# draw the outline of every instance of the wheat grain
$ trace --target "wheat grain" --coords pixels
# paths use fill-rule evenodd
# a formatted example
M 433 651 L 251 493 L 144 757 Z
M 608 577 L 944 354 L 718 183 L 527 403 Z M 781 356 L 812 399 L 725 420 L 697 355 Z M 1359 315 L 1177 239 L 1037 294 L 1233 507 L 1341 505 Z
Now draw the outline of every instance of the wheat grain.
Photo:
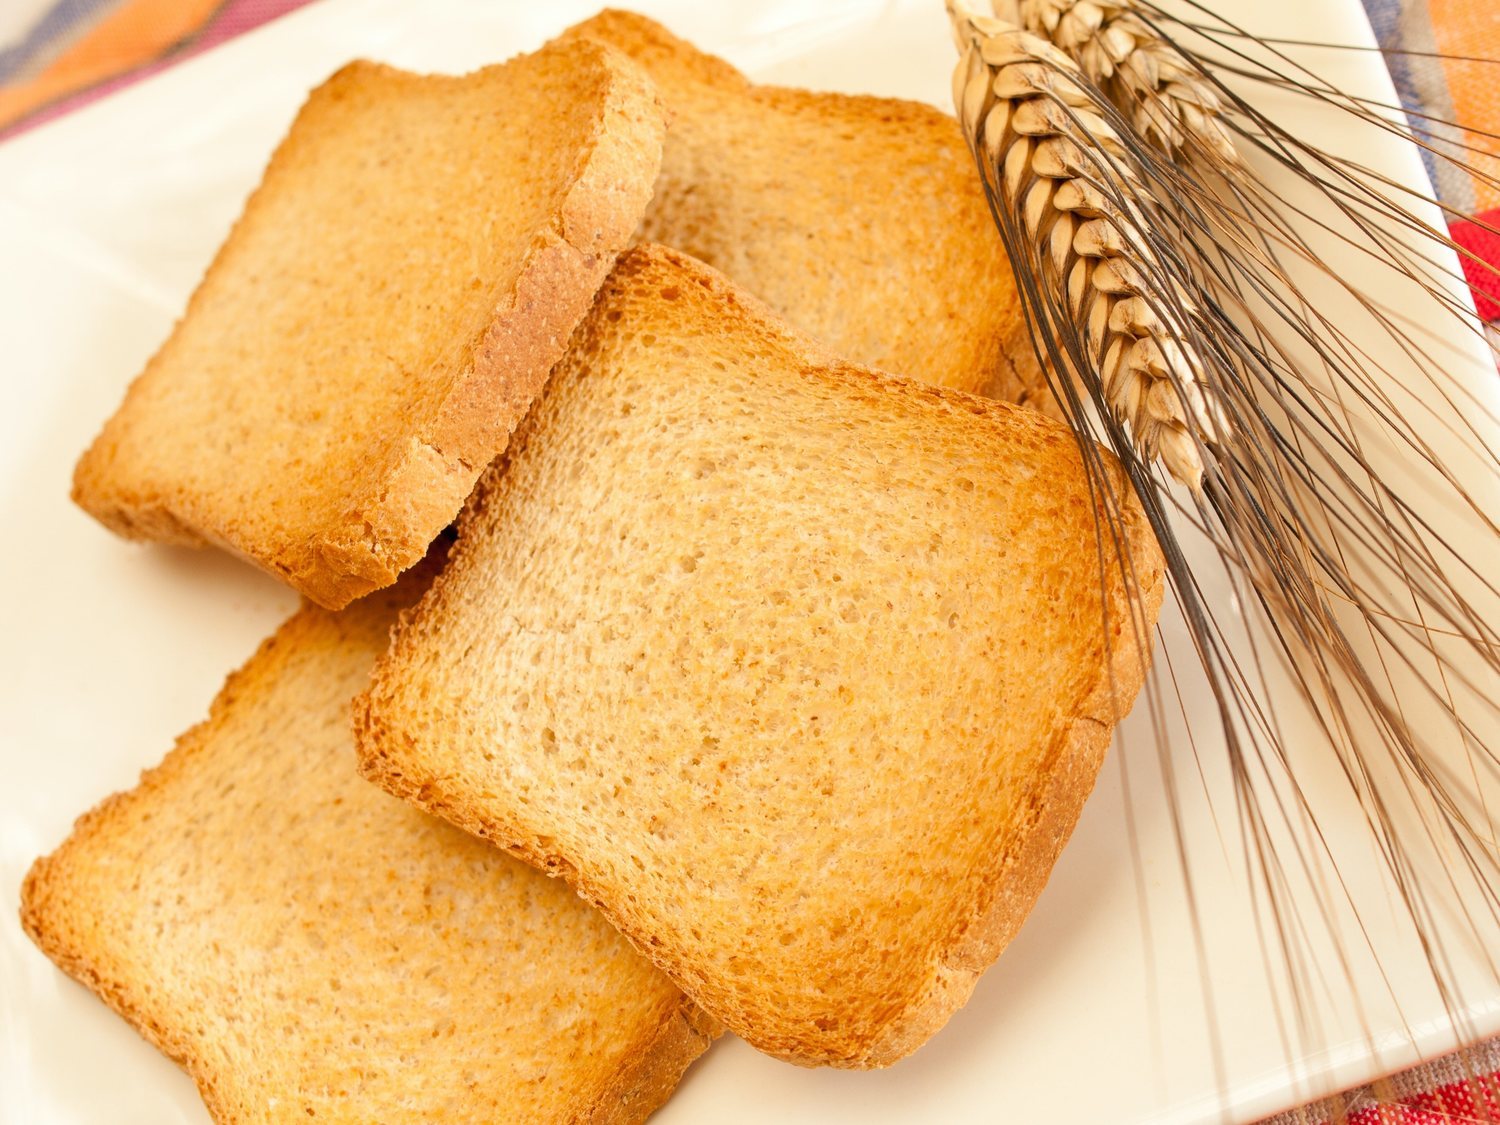
M 1041 278 L 1061 299 L 1071 320 L 1063 330 L 1077 332 L 1089 369 L 1076 373 L 1088 384 L 1092 379 L 1113 415 L 1129 427 L 1134 444 L 1147 459 L 1159 457 L 1173 476 L 1197 491 L 1204 473 L 1199 443 L 1219 442 L 1227 424 L 1205 386 L 1203 363 L 1184 330 L 1195 309 L 1187 293 L 1153 255 L 1144 217 L 1131 201 L 1143 193 L 1122 139 L 1101 115 L 1077 66 L 1054 45 L 1003 20 L 969 13 L 950 0 L 947 5 L 961 56 L 954 75 L 954 99 L 969 142 L 994 175 L 986 175 L 1003 209 L 1014 215 L 1034 248 Z
M 1144 17 L 1137 0 L 996 0 L 1018 26 L 1050 41 L 1077 62 L 1083 73 L 1105 92 L 1141 135 L 1170 153 L 1185 151 L 1217 159 L 1234 167 L 1241 164 L 1237 149 L 1223 121 L 1224 107 L 1216 88 L 1203 71 Z
M 962 56 L 956 98 L 1039 348 L 1086 384 L 1093 401 L 1128 423 L 1097 425 L 1071 387 L 1051 381 L 1081 438 L 1098 438 L 1128 469 L 1166 556 L 1173 591 L 1220 718 L 1258 922 L 1289 973 L 1293 1023 L 1304 1023 L 1334 975 L 1310 971 L 1308 937 L 1329 942 L 1354 989 L 1349 948 L 1325 916 L 1302 911 L 1286 889 L 1327 870 L 1359 923 L 1408 921 L 1451 1018 L 1462 993 L 1447 942 L 1485 948 L 1500 907 L 1500 854 L 1485 791 L 1500 760 L 1500 726 L 1490 697 L 1469 688 L 1500 672 L 1500 585 L 1472 560 L 1491 557 L 1500 543 L 1494 418 L 1449 343 L 1475 334 L 1472 308 L 1452 297 L 1462 278 L 1444 225 L 1425 209 L 1442 205 L 1424 190 L 1321 145 L 1304 126 L 1343 113 L 1353 150 L 1374 153 L 1373 141 L 1412 137 L 1431 166 L 1485 183 L 1483 140 L 1453 150 L 1433 139 L 1450 126 L 1437 118 L 1398 123 L 1381 101 L 1346 93 L 1298 61 L 1298 54 L 1195 5 L 1199 19 L 1179 48 L 1158 0 L 996 0 L 1011 22 L 958 15 L 949 1 Z M 1137 382 L 1126 397 L 1118 393 L 1120 350 L 1158 333 L 1141 315 L 1141 325 L 1102 348 L 1090 338 L 1115 318 L 1094 306 L 1074 317 L 1075 302 L 1094 284 L 1076 262 L 1097 248 L 1077 243 L 1082 226 L 1052 227 L 1068 175 L 1094 190 L 1120 249 L 1099 259 L 1156 289 L 1123 295 L 1160 334 L 1192 345 L 1161 351 L 1180 398 L 1155 405 L 1191 419 L 1166 440 L 1202 438 L 1163 460 L 1191 483 L 1195 453 L 1209 463 L 1190 507 L 1145 471 L 1141 416 L 1158 384 Z M 1360 808 L 1392 893 L 1353 893 L 1323 817 Z M 1288 746 L 1276 714 L 1300 695 L 1319 729 L 1304 748 Z M 1428 904 L 1429 875 L 1455 900 L 1484 904 L 1448 931 Z M 1309 112 L 1280 121 L 1257 108 L 1256 90 Z M 1157 722 L 1165 777 L 1174 768 L 1164 715 Z M 1243 100 L 1213 81 L 1215 71 L 1233 75 Z M 1014 34 L 1025 18 L 1051 46 Z M 1013 124 L 1025 112 L 1048 127 L 1029 133 Z M 1172 278 L 1192 295 L 1197 311 L 1177 300 Z M 1232 134 L 1243 162 L 1218 143 Z M 1180 687 L 1175 668 L 1160 703 Z

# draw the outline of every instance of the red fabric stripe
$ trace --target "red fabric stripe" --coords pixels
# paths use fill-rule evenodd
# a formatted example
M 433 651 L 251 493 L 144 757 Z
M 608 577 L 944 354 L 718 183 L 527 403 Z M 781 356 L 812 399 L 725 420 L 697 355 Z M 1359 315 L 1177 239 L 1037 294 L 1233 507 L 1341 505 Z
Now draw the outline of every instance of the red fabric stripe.
M 65 114 L 116 90 L 129 86 L 147 77 L 305 5 L 310 0 L 226 0 L 212 18 L 186 45 L 142 66 L 120 73 L 90 88 L 69 94 L 0 130 L 0 141 Z
M 1448 1125 L 1489 1122 L 1500 1122 L 1500 1072 L 1443 1086 L 1408 1097 L 1401 1103 L 1367 1107 L 1349 1115 L 1347 1119 L 1348 1125 Z
M 1500 209 L 1480 213 L 1475 216 L 1477 222 L 1455 221 L 1450 226 L 1450 234 L 1454 241 L 1472 256 L 1460 256 L 1465 277 L 1473 293 L 1479 315 L 1486 320 L 1500 320 L 1500 232 Z

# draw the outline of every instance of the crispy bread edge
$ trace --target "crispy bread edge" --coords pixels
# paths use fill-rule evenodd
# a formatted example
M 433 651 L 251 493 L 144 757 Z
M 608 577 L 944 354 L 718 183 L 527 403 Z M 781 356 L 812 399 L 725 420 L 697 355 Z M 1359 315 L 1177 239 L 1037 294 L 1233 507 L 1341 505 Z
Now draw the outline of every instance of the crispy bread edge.
M 1040 812 L 1023 831 L 1021 845 L 996 875 L 994 898 L 961 929 L 936 964 L 926 995 L 892 1023 L 855 1066 L 886 1067 L 912 1052 L 941 1028 L 967 1002 L 982 973 L 994 963 L 1021 928 L 1044 889 L 1094 787 L 1117 723 L 1129 712 L 1147 676 L 1151 662 L 1151 638 L 1163 597 L 1163 566 L 1157 543 L 1131 491 L 1123 519 L 1126 564 L 1139 581 L 1139 597 L 1132 600 L 1117 566 L 1111 568 L 1110 606 L 1125 608 L 1110 615 L 1116 631 L 1110 645 L 1110 664 L 1070 724 L 1044 786 L 1032 796 L 1030 808 Z
M 400 572 L 421 558 L 432 538 L 455 517 L 485 466 L 500 453 L 531 404 L 636 227 L 652 195 L 666 126 L 665 111 L 645 70 L 617 49 L 591 41 L 577 45 L 593 52 L 609 74 L 609 94 L 594 142 L 562 203 L 555 224 L 533 244 L 511 298 L 499 308 L 475 353 L 473 371 L 452 388 L 429 433 L 414 440 L 380 495 L 366 510 L 353 512 L 341 526 L 309 544 L 293 566 L 292 584 L 331 609 L 395 581 Z M 388 502 L 392 496 L 401 498 L 408 509 Z M 497 418 L 504 431 L 496 441 Z
M 591 38 L 620 47 L 641 63 L 661 87 L 670 114 L 673 110 L 672 97 L 683 85 L 694 84 L 776 109 L 820 111 L 832 103 L 861 112 L 874 121 L 901 122 L 901 129 L 945 133 L 966 147 L 957 121 L 948 113 L 920 101 L 864 94 L 853 94 L 756 83 L 724 59 L 704 51 L 651 18 L 635 12 L 609 8 L 563 32 L 554 42 Z M 998 353 L 986 369 L 972 372 L 970 381 L 960 389 L 1041 410 L 1060 421 L 1064 419 L 1044 380 L 1018 287 L 1013 285 L 995 343 Z
M 499 452 L 539 391 L 620 252 L 627 245 L 652 195 L 666 127 L 665 111 L 646 72 L 621 51 L 591 40 L 549 49 L 575 51 L 602 69 L 607 88 L 601 121 L 549 228 L 530 247 L 514 290 L 496 311 L 474 354 L 473 369 L 452 386 L 429 432 L 416 436 L 373 495 L 358 499 L 338 523 L 301 544 L 279 545 L 239 541 L 231 528 L 204 527 L 160 496 L 125 497 L 101 479 L 101 463 L 119 412 L 111 418 L 75 468 L 72 499 L 121 536 L 193 545 L 216 543 L 264 568 L 326 608 L 339 609 L 359 597 L 390 584 L 424 556 L 430 543 L 453 518 L 486 465 Z M 238 222 L 209 268 L 212 272 L 231 247 L 240 227 Z M 155 356 L 125 398 L 157 363 Z M 185 315 L 191 315 L 198 296 L 196 290 Z M 261 189 L 245 205 L 249 212 Z
M 320 611 L 303 608 L 275 631 L 243 666 L 231 673 L 211 706 L 209 716 L 182 734 L 160 764 L 143 771 L 135 788 L 110 795 L 77 819 L 69 835 L 53 852 L 34 861 L 22 882 L 19 915 L 23 930 L 50 961 L 97 996 L 192 1078 L 213 1120 L 230 1125 L 241 1122 L 232 1101 L 221 1092 L 214 1069 L 195 1050 L 193 1044 L 174 1029 L 151 1018 L 131 982 L 110 973 L 107 951 L 92 950 L 57 899 L 63 874 L 81 840 L 110 830 L 140 798 L 167 783 L 184 767 L 235 706 L 240 696 L 264 676 L 274 674 L 277 651 L 296 644 L 297 634 L 313 625 Z M 683 995 L 629 1049 L 617 1071 L 588 1104 L 574 1107 L 574 1119 L 592 1125 L 637 1125 L 668 1099 L 686 1070 L 724 1030 Z
M 834 1058 L 810 1043 L 806 1051 L 769 1049 L 746 1026 L 729 1025 L 754 1047 L 798 1065 L 864 1069 L 888 1066 L 918 1048 L 966 1003 L 978 978 L 1016 934 L 1040 894 L 1092 788 L 1116 722 L 1127 713 L 1149 670 L 1151 629 L 1162 599 L 1162 562 L 1159 549 L 1132 490 L 1119 497 L 1124 510 L 1123 550 L 1140 589 L 1139 601 L 1130 600 L 1116 568 L 1108 603 L 1124 621 L 1111 643 L 1111 663 L 1064 734 L 1046 784 L 1033 796 L 1032 808 L 1038 810 L 1015 853 L 1001 858 L 987 897 L 934 955 L 929 978 L 874 1039 Z M 373 699 L 391 656 L 389 652 L 376 661 L 371 687 L 354 700 L 353 713 L 360 773 L 379 786 L 567 882 L 691 997 L 694 991 L 677 964 L 628 913 L 607 901 L 567 858 L 548 848 L 551 843 L 473 809 L 460 794 L 448 795 L 441 783 L 406 775 L 393 748 L 415 748 L 410 736 L 384 724 Z M 644 244 L 621 255 L 619 268 L 635 272 L 667 262 L 742 310 L 750 331 L 777 339 L 807 365 L 833 369 L 890 392 L 934 402 L 949 410 L 980 415 L 1023 414 L 1029 424 L 1054 429 L 1059 425 L 1014 405 L 889 375 L 834 358 L 818 343 L 785 326 L 762 302 L 713 269 L 681 252 Z M 450 578 L 446 569 L 419 605 L 402 613 L 395 635 Z M 457 552 L 464 551 L 464 527 L 472 518 L 462 518 Z M 481 485 L 470 504 L 484 505 L 486 492 Z M 1115 474 L 1116 488 L 1125 487 L 1123 475 Z
M 149 1018 L 135 1001 L 131 987 L 98 971 L 92 958 L 72 938 L 65 925 L 55 926 L 49 922 L 55 868 L 64 861 L 69 848 L 66 842 L 53 853 L 35 860 L 22 882 L 20 919 L 23 930 L 42 953 L 67 975 L 92 992 L 152 1045 L 191 1076 L 213 1121 L 233 1125 L 242 1120 L 233 1114 L 229 1101 L 219 1091 L 215 1075 L 187 1043 L 171 1029 Z M 105 819 L 124 794 L 114 794 L 76 822 L 74 834 L 89 827 L 98 819 Z
M 617 1071 L 613 1080 L 601 1090 L 595 1101 L 578 1116 L 578 1120 L 593 1125 L 639 1125 L 669 1099 L 689 1066 L 706 1051 L 724 1029 L 684 995 L 677 1004 L 667 1010 L 661 1023 L 632 1051 L 626 1064 Z
M 257 648 L 249 660 L 230 674 L 212 704 L 208 717 L 181 734 L 162 762 L 143 771 L 135 788 L 108 796 L 76 820 L 67 838 L 51 853 L 35 860 L 21 883 L 20 919 L 23 930 L 38 948 L 65 973 L 95 994 L 156 1048 L 182 1068 L 193 1079 L 212 1119 L 224 1125 L 235 1125 L 242 1120 L 220 1088 L 215 1073 L 183 1036 L 148 1015 L 129 981 L 116 978 L 100 965 L 109 959 L 89 950 L 86 935 L 77 934 L 66 915 L 54 917 L 54 904 L 59 891 L 58 880 L 82 838 L 108 831 L 141 796 L 163 785 L 188 762 L 253 682 L 267 673 L 277 651 L 288 643 L 287 636 L 308 626 L 306 609 L 294 614 Z

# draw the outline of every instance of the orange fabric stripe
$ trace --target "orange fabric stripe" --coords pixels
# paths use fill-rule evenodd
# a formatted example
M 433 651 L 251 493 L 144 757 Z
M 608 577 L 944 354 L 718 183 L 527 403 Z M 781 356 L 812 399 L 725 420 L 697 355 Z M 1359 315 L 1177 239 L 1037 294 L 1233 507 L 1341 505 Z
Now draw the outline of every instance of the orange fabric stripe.
M 107 16 L 31 80 L 15 86 L 0 87 L 0 129 L 50 102 L 150 62 L 202 27 L 219 7 L 219 0 L 131 0 Z
M 1462 55 L 1487 59 L 1500 59 L 1500 5 L 1494 0 L 1429 0 L 1429 9 L 1438 51 L 1444 54 Z M 1472 130 L 1500 133 L 1500 64 L 1479 62 L 1470 63 L 1449 59 L 1442 62 L 1456 119 Z M 1500 187 L 1475 180 L 1476 211 L 1485 211 L 1500 207 Z M 1500 180 L 1500 158 L 1471 154 L 1468 159 L 1493 179 Z M 1491 154 L 1500 148 L 1500 141 L 1470 133 L 1468 142 Z

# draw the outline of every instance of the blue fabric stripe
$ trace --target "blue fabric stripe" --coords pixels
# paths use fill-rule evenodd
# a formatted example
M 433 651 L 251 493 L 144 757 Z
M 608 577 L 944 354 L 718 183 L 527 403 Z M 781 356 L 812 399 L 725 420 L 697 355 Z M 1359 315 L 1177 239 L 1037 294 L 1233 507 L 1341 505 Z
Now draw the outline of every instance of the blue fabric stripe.
M 1401 104 L 1408 113 L 1408 122 L 1416 132 L 1431 131 L 1431 124 L 1410 116 L 1413 111 L 1431 113 L 1435 107 L 1425 105 L 1413 67 L 1413 57 L 1398 52 L 1413 49 L 1413 44 L 1406 42 L 1402 20 L 1404 9 L 1403 0 L 1362 0 L 1377 41 L 1386 52 L 1385 60 Z M 1438 167 L 1433 154 L 1423 148 L 1421 156 L 1430 180 L 1436 185 L 1438 179 Z
M 42 53 L 58 40 L 70 36 L 79 24 L 93 21 L 104 9 L 114 6 L 119 0 L 60 0 L 40 18 L 18 43 L 0 50 L 0 82 L 7 82 L 33 58 Z

